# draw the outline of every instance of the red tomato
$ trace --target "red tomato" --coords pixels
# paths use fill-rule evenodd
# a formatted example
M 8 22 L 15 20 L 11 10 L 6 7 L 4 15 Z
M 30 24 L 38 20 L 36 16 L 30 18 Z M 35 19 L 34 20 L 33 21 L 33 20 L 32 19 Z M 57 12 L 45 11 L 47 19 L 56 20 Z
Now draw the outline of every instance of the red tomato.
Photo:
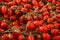
M 52 29 L 52 31 L 51 31 L 53 35 L 58 35 L 59 31 L 58 29 Z
M 28 38 L 28 40 L 35 40 L 35 39 L 33 35 L 29 35 Z
M 47 25 L 48 29 L 52 30 L 50 29 L 54 29 L 54 25 L 53 24 L 49 24 Z
M 18 38 L 18 40 L 24 40 L 24 36 L 22 35 L 21 34 Z
M 21 2 L 21 0 L 13 0 L 18 4 L 22 3 Z
M 17 19 L 16 16 L 11 16 L 10 19 L 14 21 L 15 20 Z
M 8 38 L 8 34 L 4 34 L 2 37 L 2 40 L 7 40 Z
M 34 6 L 38 6 L 38 2 L 36 0 L 32 0 L 32 3 Z
M 32 23 L 28 22 L 27 24 L 27 28 L 30 30 L 33 30 L 37 27 Z
M 39 29 L 40 33 L 41 32 L 47 33 L 48 32 L 48 28 L 45 26 L 41 26 Z
M 43 33 L 42 36 L 44 40 L 51 40 L 51 36 L 47 33 Z
M 12 6 L 16 4 L 14 1 L 12 1 L 7 4 L 10 6 Z
M 29 1 L 27 0 L 22 0 L 22 2 L 27 3 Z
M 1 24 L 1 28 L 6 28 L 7 24 L 6 22 L 2 22 Z
M 60 40 L 60 35 L 56 35 L 58 36 L 53 36 L 53 40 Z
M 29 9 L 33 7 L 29 4 L 26 4 L 23 6 Z
M 7 7 L 3 5 L 1 9 L 3 14 L 7 14 L 6 13 L 8 9 Z
M 34 21 L 33 23 L 38 27 L 41 26 L 42 22 L 38 21 Z

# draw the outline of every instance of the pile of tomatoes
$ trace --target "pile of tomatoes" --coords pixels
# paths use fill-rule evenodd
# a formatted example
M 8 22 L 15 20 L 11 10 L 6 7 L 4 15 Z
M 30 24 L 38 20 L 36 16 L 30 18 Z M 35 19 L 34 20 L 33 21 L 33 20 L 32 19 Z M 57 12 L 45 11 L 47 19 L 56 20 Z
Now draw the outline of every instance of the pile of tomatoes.
M 60 0 L 0 0 L 0 40 L 60 40 Z

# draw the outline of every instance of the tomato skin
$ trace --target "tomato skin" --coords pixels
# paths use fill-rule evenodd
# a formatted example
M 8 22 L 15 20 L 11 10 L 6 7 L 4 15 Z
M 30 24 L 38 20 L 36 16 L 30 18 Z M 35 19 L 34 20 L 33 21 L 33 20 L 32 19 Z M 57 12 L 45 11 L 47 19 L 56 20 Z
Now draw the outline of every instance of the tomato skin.
M 52 29 L 52 31 L 51 31 L 53 35 L 58 35 L 59 31 L 58 29 Z
M 13 0 L 18 4 L 22 3 L 21 2 L 21 0 Z
M 50 24 L 48 24 L 47 27 L 49 30 L 54 29 L 54 25 Z
M 22 12 L 24 13 L 27 13 L 28 11 L 28 9 L 26 8 L 22 8 Z
M 25 6 L 28 10 L 29 9 L 33 7 L 29 4 L 25 4 Z
M 50 40 L 51 38 L 49 34 L 47 33 L 43 33 L 45 34 L 42 34 L 44 40 Z
M 13 31 L 12 36 L 14 40 L 18 39 L 18 38 L 20 34 L 18 32 L 14 32 Z
M 40 21 L 34 21 L 33 23 L 38 27 L 42 24 L 41 23 Z
M 13 12 L 10 8 L 8 11 L 8 15 L 11 16 L 12 16 Z
M 60 19 L 59 18 L 58 23 L 60 23 Z
M 10 0 L 5 0 L 6 2 L 10 2 Z
M 29 35 L 28 38 L 28 40 L 35 40 L 35 39 L 33 35 Z
M 12 1 L 7 4 L 10 6 L 14 6 L 16 3 L 13 1 Z
M 52 18 L 48 18 L 48 22 L 53 23 L 54 21 L 54 19 Z
M 56 6 L 54 6 L 53 5 L 52 10 L 55 10 L 56 8 Z
M 8 17 L 9 17 L 7 13 L 6 15 L 5 13 L 4 18 L 8 19 Z
M 44 18 L 44 20 L 48 20 L 49 16 L 47 15 L 45 15 Z
M 10 19 L 14 21 L 15 20 L 17 19 L 16 16 L 11 16 Z
M 6 28 L 7 24 L 6 22 L 2 22 L 1 24 L 1 28 Z
M 27 0 L 22 0 L 23 3 L 27 3 L 29 1 Z
M 60 2 L 60 0 L 57 1 Z
M 3 33 L 5 30 L 1 28 L 0 29 L 0 33 Z
M 48 2 L 52 2 L 52 0 L 48 0 Z
M 18 38 L 18 40 L 24 40 L 23 35 L 20 35 Z
M 52 0 L 52 3 L 55 4 L 56 4 L 56 0 Z
M 2 14 L 6 14 L 6 13 L 8 9 L 7 7 L 3 5 L 1 9 L 2 10 Z
M 32 4 L 35 6 L 38 6 L 38 4 L 36 0 L 32 0 Z
M 42 8 L 43 6 L 44 5 L 42 1 L 40 1 L 38 5 L 39 5 L 39 8 Z
M 32 23 L 28 22 L 27 25 L 28 30 L 33 30 L 37 27 Z
M 48 15 L 49 17 L 49 13 L 50 12 L 46 11 L 42 14 L 44 15 Z
M 7 40 L 8 34 L 5 34 L 2 36 L 2 40 Z
M 60 28 L 59 25 L 60 27 L 59 23 L 56 23 L 54 24 L 55 28 L 59 29 Z
M 48 32 L 48 28 L 44 26 L 41 26 L 39 29 L 39 31 L 43 33 L 47 33 Z
M 14 22 L 13 23 L 14 26 L 19 26 L 19 22 L 16 21 Z
M 43 16 L 41 16 L 43 15 L 39 16 L 39 20 L 43 20 Z
M 60 40 L 60 35 L 56 35 L 58 36 L 53 36 L 53 40 Z

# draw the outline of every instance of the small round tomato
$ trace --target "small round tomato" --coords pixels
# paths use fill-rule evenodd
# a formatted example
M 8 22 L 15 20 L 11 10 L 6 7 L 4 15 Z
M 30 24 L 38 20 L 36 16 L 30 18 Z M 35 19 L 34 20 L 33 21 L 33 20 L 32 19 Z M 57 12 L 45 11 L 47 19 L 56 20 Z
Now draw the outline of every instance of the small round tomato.
M 22 2 L 27 3 L 29 1 L 27 0 L 22 0 Z
M 47 33 L 48 32 L 48 28 L 45 26 L 41 26 L 39 29 L 40 33 L 41 32 Z
M 2 40 L 7 40 L 8 38 L 8 34 L 4 34 L 3 36 L 2 34 Z
M 33 23 L 38 27 L 42 24 L 41 23 L 40 21 L 34 21 Z
M 52 24 L 48 24 L 47 27 L 49 30 L 54 29 L 54 25 Z
M 27 25 L 28 30 L 33 30 L 37 27 L 32 23 L 28 22 Z
M 7 7 L 3 5 L 1 9 L 2 11 L 2 13 L 6 14 L 6 13 L 8 9 Z
M 22 3 L 21 2 L 21 0 L 13 0 L 18 4 Z
M 51 38 L 50 34 L 46 33 L 43 33 L 42 36 L 44 40 L 51 40 Z
M 2 22 L 1 24 L 1 28 L 6 28 L 7 27 L 7 23 L 6 22 Z
M 16 16 L 11 16 L 10 19 L 14 21 L 15 20 L 17 19 Z
M 48 20 L 49 16 L 47 15 L 45 15 L 44 18 L 44 20 Z
M 58 29 L 52 29 L 52 31 L 51 31 L 53 35 L 58 35 L 59 31 Z
M 24 36 L 23 35 L 19 35 L 18 40 L 24 40 Z
M 56 35 L 58 36 L 53 36 L 53 39 L 51 40 L 60 40 L 60 35 Z
M 35 39 L 33 35 L 29 35 L 28 38 L 28 40 L 35 40 Z
M 32 0 L 32 3 L 34 6 L 38 6 L 38 2 L 36 0 Z
M 26 4 L 23 6 L 29 9 L 33 7 L 29 4 Z
M 5 18 L 7 19 L 9 17 L 8 14 L 5 14 L 4 17 Z
M 16 4 L 14 1 L 12 1 L 7 4 L 10 6 L 12 6 Z

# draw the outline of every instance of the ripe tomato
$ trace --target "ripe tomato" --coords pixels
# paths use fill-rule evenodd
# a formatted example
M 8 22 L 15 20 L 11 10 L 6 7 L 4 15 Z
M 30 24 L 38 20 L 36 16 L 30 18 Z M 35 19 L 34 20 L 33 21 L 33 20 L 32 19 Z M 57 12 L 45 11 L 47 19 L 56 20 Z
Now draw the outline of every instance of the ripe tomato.
M 6 13 L 8 9 L 7 7 L 3 5 L 1 9 L 3 14 L 7 14 Z
M 7 23 L 6 22 L 2 22 L 1 24 L 1 28 L 6 28 L 7 27 Z
M 35 40 L 35 39 L 33 35 L 29 35 L 28 38 L 28 40 Z
M 42 35 L 44 40 L 50 40 L 51 38 L 51 36 L 47 33 L 43 33 Z
M 8 36 L 8 34 L 4 34 L 2 37 L 2 40 L 7 40 Z
M 47 27 L 49 30 L 54 29 L 54 25 L 50 24 L 48 24 Z
M 40 32 L 47 33 L 48 32 L 48 28 L 44 26 L 41 26 L 39 29 Z
M 29 9 L 33 7 L 29 4 L 26 4 L 23 6 Z
M 14 21 L 15 20 L 17 19 L 16 16 L 11 16 L 10 19 Z
M 27 3 L 29 1 L 27 0 L 22 0 L 22 2 Z
M 18 38 L 18 40 L 24 40 L 24 36 L 22 35 L 21 34 Z
M 33 30 L 37 27 L 32 23 L 28 22 L 27 25 L 28 30 Z
M 10 6 L 12 6 L 16 4 L 14 1 L 12 1 L 7 4 Z
M 38 27 L 42 25 L 42 22 L 40 21 L 35 21 L 33 22 L 35 26 L 36 25 Z
M 22 3 L 21 2 L 21 0 L 13 0 L 18 4 Z
M 53 35 L 58 35 L 59 31 L 58 29 L 52 29 L 52 31 L 51 31 Z
M 53 36 L 53 40 L 60 40 L 60 35 L 56 35 L 58 36 Z
M 38 6 L 38 4 L 36 0 L 32 0 L 32 4 L 35 6 Z

